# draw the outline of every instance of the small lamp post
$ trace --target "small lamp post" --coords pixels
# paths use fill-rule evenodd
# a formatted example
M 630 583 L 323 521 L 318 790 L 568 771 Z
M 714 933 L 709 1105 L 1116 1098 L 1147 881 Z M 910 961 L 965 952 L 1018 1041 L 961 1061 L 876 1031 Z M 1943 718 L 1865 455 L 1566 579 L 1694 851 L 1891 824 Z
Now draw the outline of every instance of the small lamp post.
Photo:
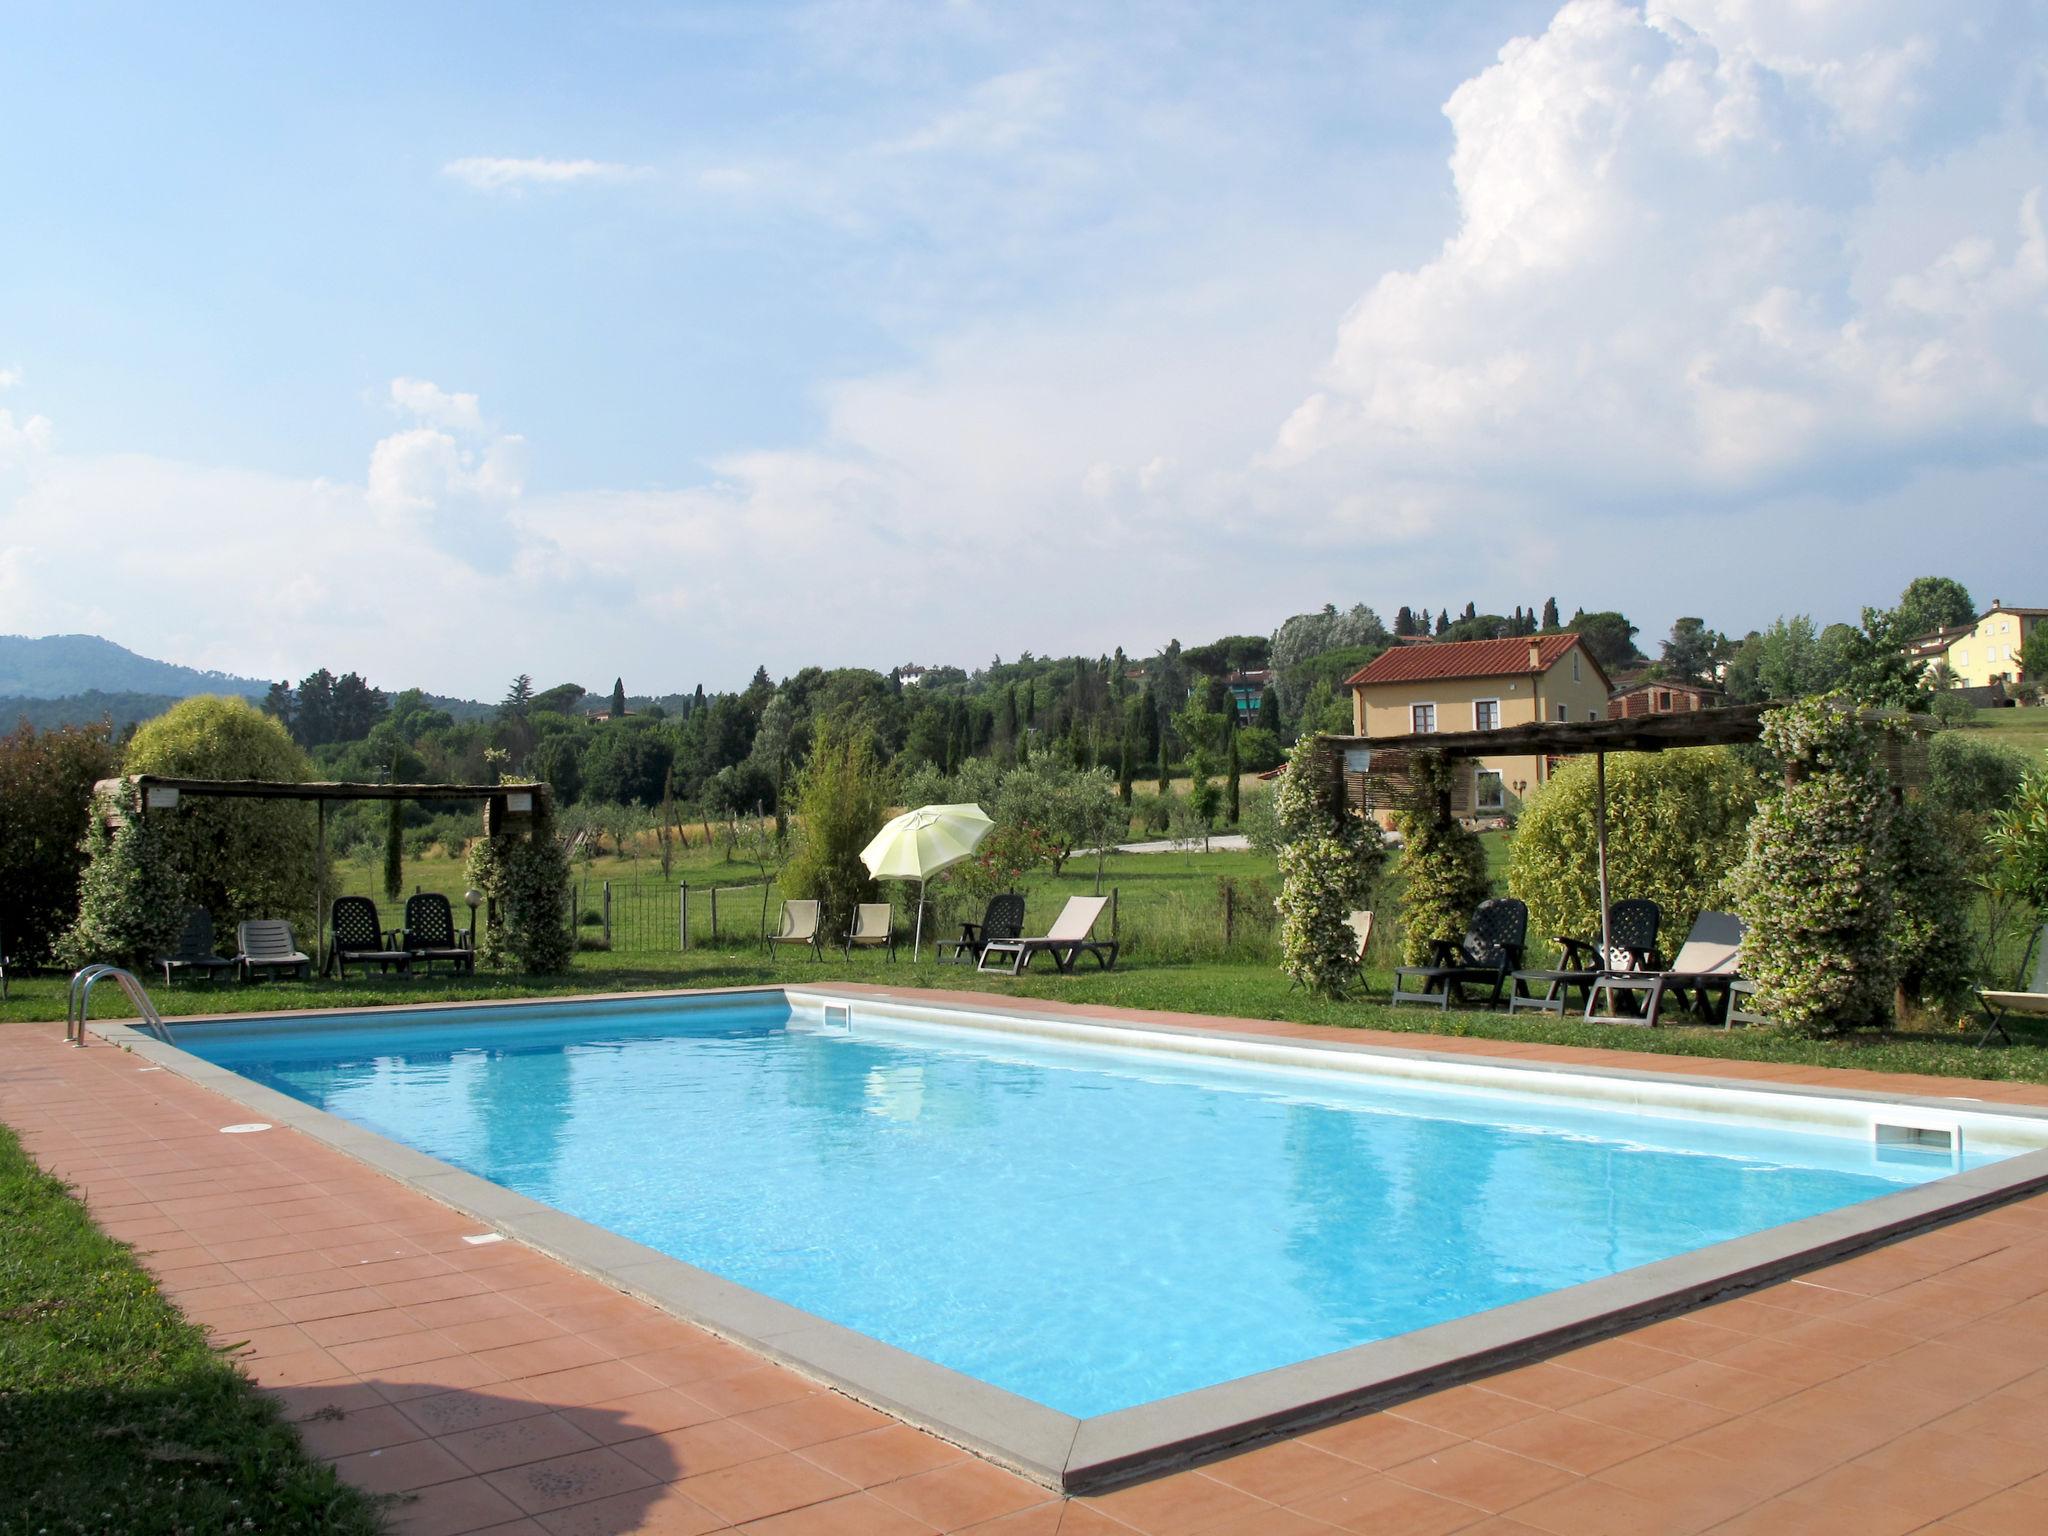
M 465 890 L 464 899 L 470 910 L 469 946 L 473 952 L 476 946 L 476 916 L 478 907 L 482 904 L 484 897 L 482 892 L 473 887 Z

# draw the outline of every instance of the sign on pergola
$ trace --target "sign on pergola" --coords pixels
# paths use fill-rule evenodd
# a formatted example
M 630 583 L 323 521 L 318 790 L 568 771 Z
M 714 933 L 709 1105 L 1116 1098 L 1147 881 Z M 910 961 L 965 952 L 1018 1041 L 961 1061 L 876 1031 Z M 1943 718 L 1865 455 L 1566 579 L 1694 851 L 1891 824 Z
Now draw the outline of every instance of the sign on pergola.
M 317 808 L 316 903 L 316 956 L 324 970 L 326 929 L 326 813 L 329 802 L 364 801 L 483 802 L 483 831 L 487 836 L 529 827 L 551 798 L 551 786 L 541 781 L 508 784 L 380 783 L 341 781 L 285 781 L 204 779 L 150 774 L 137 774 L 98 782 L 94 789 L 102 804 L 118 804 L 114 792 L 123 783 L 136 787 L 135 804 L 142 815 L 175 810 L 183 798 L 229 798 L 313 802 Z

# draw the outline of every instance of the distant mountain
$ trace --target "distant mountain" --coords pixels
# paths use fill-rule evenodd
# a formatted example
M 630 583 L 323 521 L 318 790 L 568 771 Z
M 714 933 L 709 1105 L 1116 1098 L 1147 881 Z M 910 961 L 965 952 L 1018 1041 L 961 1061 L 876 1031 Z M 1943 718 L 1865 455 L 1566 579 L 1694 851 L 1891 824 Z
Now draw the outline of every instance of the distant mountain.
M 53 699 L 0 695 L 0 734 L 10 730 L 24 720 L 39 731 L 73 725 L 87 725 L 109 720 L 118 738 L 127 727 L 166 712 L 181 700 L 170 695 L 139 693 L 108 693 L 95 690 L 81 694 Z
M 36 699 L 61 699 L 93 693 L 116 695 L 160 695 L 175 699 L 199 694 L 218 693 L 263 698 L 270 682 L 148 659 L 100 637 L 88 635 L 27 636 L 0 635 L 0 695 Z

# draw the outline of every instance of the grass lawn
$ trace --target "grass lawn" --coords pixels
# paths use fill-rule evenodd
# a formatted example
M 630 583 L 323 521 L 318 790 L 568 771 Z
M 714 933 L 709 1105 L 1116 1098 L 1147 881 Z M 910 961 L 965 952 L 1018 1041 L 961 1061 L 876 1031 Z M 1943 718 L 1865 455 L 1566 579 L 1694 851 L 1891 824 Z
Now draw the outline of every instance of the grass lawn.
M 1972 728 L 1986 730 L 1991 741 L 2037 755 L 2048 749 L 2048 708 L 2036 707 L 1978 709 Z
M 162 1296 L 125 1247 L 98 1231 L 60 1183 L 34 1167 L 11 1132 L 0 1125 L 0 1447 L 0 1532 L 144 1535 L 148 1533 L 304 1532 L 371 1533 L 382 1529 L 374 1501 L 340 1481 L 329 1466 L 309 1456 L 269 1403 Z

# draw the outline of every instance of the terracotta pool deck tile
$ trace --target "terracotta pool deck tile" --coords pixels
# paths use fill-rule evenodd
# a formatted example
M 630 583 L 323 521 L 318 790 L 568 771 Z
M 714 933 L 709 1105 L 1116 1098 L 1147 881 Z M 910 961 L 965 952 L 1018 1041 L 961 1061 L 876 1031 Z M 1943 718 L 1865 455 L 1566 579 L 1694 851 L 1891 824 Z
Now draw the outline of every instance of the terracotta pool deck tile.
M 329 1460 L 372 1449 L 379 1449 L 427 1437 L 426 1432 L 392 1405 L 380 1402 L 345 1411 L 319 1412 L 298 1421 L 298 1435 L 313 1454 Z
M 735 1417 L 808 1397 L 819 1390 L 817 1383 L 779 1366 L 769 1365 L 753 1370 L 707 1379 L 690 1385 L 691 1394 L 710 1406 Z
M 1947 1518 L 1947 1523 L 1977 1536 L 2037 1536 L 2048 1527 L 2048 1497 L 2035 1497 L 2022 1490 L 2009 1489 L 1955 1512 Z
M 680 1491 L 737 1526 L 859 1492 L 850 1483 L 791 1453 L 779 1452 L 775 1455 L 688 1477 L 678 1484 Z M 1040 1500 L 1047 1496 L 1043 1490 L 1035 1490 Z
M 521 1378 L 521 1385 L 536 1398 L 561 1407 L 580 1407 L 603 1400 L 626 1397 L 659 1389 L 662 1384 L 623 1360 L 605 1359 L 591 1364 Z
M 1800 1390 L 1794 1382 L 1707 1361 L 1698 1361 L 1638 1383 L 1642 1388 L 1732 1412 L 1751 1411 Z
M 1203 1468 L 1210 1478 L 1272 1503 L 1296 1502 L 1366 1479 L 1372 1472 L 1359 1464 L 1298 1440 L 1282 1440 L 1223 1459 Z
M 394 1505 L 387 1517 L 395 1536 L 462 1536 L 518 1522 L 523 1514 L 512 1501 L 477 1477 L 469 1477 L 421 1488 L 407 1501 Z
M 1667 1514 L 1659 1503 L 1597 1479 L 1582 1479 L 1538 1497 L 1514 1509 L 1512 1519 L 1553 1536 L 1691 1536 L 1701 1528 L 1681 1514 Z M 1798 1526 L 1777 1527 L 1778 1536 L 1796 1536 Z
M 665 1384 L 693 1391 L 701 1384 L 760 1368 L 762 1358 L 736 1345 L 704 1334 L 688 1342 L 673 1347 L 627 1356 L 629 1362 Z
M 1614 1383 L 1607 1379 L 1551 1360 L 1485 1377 L 1484 1382 L 1488 1390 L 1543 1408 L 1558 1408 L 1612 1391 Z
M 1389 1412 L 1464 1437 L 1476 1436 L 1494 1428 L 1528 1418 L 1542 1411 L 1538 1406 L 1491 1391 L 1480 1385 L 1463 1385 L 1401 1403 Z M 1605 1400 L 1597 1396 L 1586 1401 L 1595 1403 Z
M 570 1338 L 569 1333 L 538 1313 L 513 1304 L 516 1309 L 500 1311 L 486 1317 L 437 1325 L 436 1332 L 469 1352 L 476 1353 L 549 1339 Z
M 485 1481 L 528 1514 L 538 1514 L 603 1497 L 651 1486 L 665 1480 L 608 1448 L 597 1448 L 518 1465 L 485 1475 Z
M 532 1517 L 537 1526 L 549 1536 L 617 1536 L 630 1532 L 637 1536 L 702 1536 L 734 1529 L 723 1519 L 672 1486 L 656 1485 L 585 1502 Z
M 1381 1412 L 1363 1415 L 1311 1430 L 1298 1437 L 1301 1441 L 1376 1470 L 1407 1461 L 1459 1442 L 1466 1437 L 1391 1413 Z
M 404 1492 L 466 1477 L 470 1471 L 438 1440 L 419 1438 L 337 1457 L 335 1469 L 353 1485 L 373 1493 Z
M 1919 1524 L 1952 1515 L 2001 1491 L 1996 1485 L 1950 1475 L 1944 1467 L 1922 1461 L 1909 1446 L 1834 1469 L 1784 1494 L 1790 1502 L 1847 1510 L 1899 1511 Z
M 758 1519 L 736 1527 L 745 1536 L 932 1536 L 934 1527 L 866 1493 L 854 1492 Z M 1060 1536 L 1059 1507 L 1053 1503 L 1024 1513 L 1040 1523 L 1020 1525 L 1006 1532 L 1003 1521 L 1025 1518 L 1016 1515 L 968 1528 L 987 1536 Z M 1046 1511 L 1050 1511 L 1051 1523 L 1045 1525 Z
M 391 1405 L 408 1421 L 418 1426 L 424 1434 L 440 1437 L 452 1437 L 480 1428 L 546 1412 L 550 1406 L 536 1400 L 512 1383 L 499 1383 L 485 1389 L 442 1390 L 405 1398 Z
M 545 1411 L 438 1437 L 438 1441 L 471 1471 L 482 1474 L 598 1447 L 595 1439 L 560 1415 Z
M 1574 1404 L 1563 1412 L 1666 1440 L 1676 1440 L 1734 1416 L 1730 1411 L 1634 1386 L 1622 1386 L 1609 1393 Z
M 1487 1517 L 1486 1512 L 1467 1501 L 1453 1500 L 1399 1481 L 1392 1476 L 1378 1475 L 1291 1506 L 1295 1513 L 1347 1531 L 1369 1532 L 1376 1536 L 1441 1536 L 1466 1529 Z
M 893 1420 L 881 1427 L 800 1447 L 801 1454 L 857 1487 L 867 1488 L 909 1477 L 966 1458 L 968 1453 L 944 1441 Z M 1164 1488 L 1182 1481 L 1178 1476 L 1140 1485 L 1145 1488 Z M 1111 1501 L 1121 1496 L 1113 1493 L 1105 1497 Z M 1197 1474 L 1182 1474 L 1191 1482 Z
M 392 1297 L 392 1289 L 426 1282 L 399 1282 L 392 1286 L 374 1287 L 392 1305 L 400 1308 L 423 1326 L 441 1328 L 524 1313 L 528 1310 L 500 1293 L 488 1291 L 475 1294 L 459 1294 L 433 1300 L 405 1301 Z
M 459 1347 L 436 1331 L 420 1331 L 332 1346 L 329 1352 L 353 1373 L 368 1375 L 403 1367 L 424 1365 L 462 1353 Z
M 614 1445 L 720 1419 L 721 1415 L 678 1389 L 659 1387 L 652 1390 L 578 1406 L 555 1405 L 559 1413 L 590 1435 L 597 1443 Z
M 801 1449 L 888 1426 L 893 1422 L 887 1415 L 834 1391 L 812 1389 L 806 1396 L 738 1415 L 734 1421 L 790 1449 Z
M 1621 1384 L 1634 1384 L 1677 1368 L 1686 1363 L 1687 1358 L 1646 1344 L 1631 1335 L 1622 1335 L 1582 1346 L 1569 1355 L 1573 1369 Z
M 1481 1437 L 1484 1443 L 1585 1476 L 1647 1452 L 1666 1442 L 1634 1431 L 1561 1413 L 1550 1413 L 1494 1429 Z
M 326 1351 L 318 1348 L 309 1349 L 242 1362 L 239 1367 L 257 1383 L 264 1386 L 292 1386 L 319 1383 L 354 1377 L 355 1373 Z
M 778 1454 L 782 1450 L 774 1442 L 727 1419 L 714 1419 L 654 1435 L 622 1441 L 616 1447 L 618 1452 L 664 1481 L 681 1479 Z
M 587 1341 L 574 1335 L 559 1334 L 553 1337 L 472 1351 L 474 1358 L 510 1379 L 541 1375 L 594 1363 L 611 1357 Z
M 423 1325 L 402 1309 L 385 1308 L 377 1310 L 310 1320 L 298 1325 L 307 1337 L 325 1347 L 427 1331 Z
M 1386 1475 L 1402 1483 L 1445 1498 L 1471 1505 L 1488 1514 L 1502 1513 L 1574 1480 L 1574 1475 L 1556 1466 L 1482 1442 L 1468 1442 L 1389 1468 Z
M 474 1297 L 500 1297 L 500 1293 L 481 1274 L 451 1269 L 416 1278 L 388 1280 L 372 1286 L 392 1304 L 410 1307 L 416 1305 Z
M 966 1459 L 873 1488 L 872 1492 L 884 1501 L 946 1532 L 1042 1503 L 1050 1496 L 1045 1489 L 979 1459 Z
M 583 1331 L 583 1335 L 599 1347 L 625 1358 L 691 1346 L 706 1337 L 701 1331 L 665 1314 L 656 1313 L 642 1304 L 639 1317 L 630 1322 L 603 1326 Z
M 373 1378 L 388 1400 L 401 1403 L 416 1398 L 457 1390 L 484 1389 L 497 1392 L 507 1379 L 504 1373 L 486 1364 L 474 1356 L 458 1353 L 420 1365 L 380 1371 Z
M 1207 1536 L 1332 1536 L 1338 1528 L 1291 1510 L 1272 1506 L 1251 1515 L 1231 1519 L 1209 1529 Z

